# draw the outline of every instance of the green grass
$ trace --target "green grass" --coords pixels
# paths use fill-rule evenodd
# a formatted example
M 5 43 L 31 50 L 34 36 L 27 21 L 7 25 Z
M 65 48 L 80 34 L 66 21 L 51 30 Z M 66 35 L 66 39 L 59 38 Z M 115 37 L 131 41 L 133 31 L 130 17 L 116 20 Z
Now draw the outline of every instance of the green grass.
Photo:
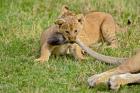
M 107 90 L 107 86 L 103 85 L 98 86 L 90 90 L 87 85 L 87 78 L 92 75 L 98 73 L 102 72 L 106 70 L 115 67 L 113 66 L 104 64 L 90 57 L 86 60 L 81 62 L 75 61 L 73 57 L 69 56 L 56 57 L 52 56 L 49 61 L 43 64 L 39 64 L 33 60 L 38 57 L 40 53 L 39 50 L 40 50 L 39 41 L 40 35 L 44 28 L 46 28 L 53 23 L 58 16 L 62 5 L 67 4 L 71 9 L 77 13 L 84 12 L 87 10 L 94 10 L 107 12 L 113 15 L 115 19 L 122 27 L 126 27 L 127 21 L 129 18 L 132 22 L 132 25 L 128 27 L 128 33 L 118 33 L 118 38 L 120 46 L 118 49 L 112 49 L 106 48 L 105 49 L 106 45 L 101 46 L 97 51 L 103 54 L 122 57 L 126 56 L 128 57 L 133 55 L 135 49 L 140 47 L 140 4 L 139 0 L 0 0 L 0 93 L 75 93 L 114 93 L 114 91 Z M 125 85 L 117 93 L 139 93 L 140 90 L 139 85 L 135 85 L 129 86 Z

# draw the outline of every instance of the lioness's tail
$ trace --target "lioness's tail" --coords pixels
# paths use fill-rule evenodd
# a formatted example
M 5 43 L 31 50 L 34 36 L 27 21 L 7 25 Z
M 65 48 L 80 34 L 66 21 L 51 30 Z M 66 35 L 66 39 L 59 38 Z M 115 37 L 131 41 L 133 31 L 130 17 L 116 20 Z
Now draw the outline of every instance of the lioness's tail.
M 78 38 L 76 41 L 76 42 L 80 47 L 90 55 L 98 60 L 102 61 L 106 63 L 113 64 L 120 64 L 126 61 L 124 60 L 127 60 L 127 58 L 120 58 L 108 56 L 103 55 L 96 52 L 91 49 L 83 44 Z

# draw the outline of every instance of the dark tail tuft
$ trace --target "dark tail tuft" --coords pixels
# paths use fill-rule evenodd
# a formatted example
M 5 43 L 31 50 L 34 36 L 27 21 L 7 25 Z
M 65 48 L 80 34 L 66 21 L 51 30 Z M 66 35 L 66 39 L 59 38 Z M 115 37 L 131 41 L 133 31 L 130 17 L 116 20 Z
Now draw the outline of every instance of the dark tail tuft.
M 130 19 L 128 19 L 127 24 L 127 25 L 131 25 L 131 23 Z

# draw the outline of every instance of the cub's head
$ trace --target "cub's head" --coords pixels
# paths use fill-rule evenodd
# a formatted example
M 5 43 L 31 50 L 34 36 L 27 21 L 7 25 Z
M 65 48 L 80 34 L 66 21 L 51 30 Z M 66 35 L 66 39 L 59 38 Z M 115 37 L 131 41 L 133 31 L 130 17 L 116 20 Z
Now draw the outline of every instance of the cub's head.
M 59 28 L 60 34 L 61 32 L 69 43 L 74 43 L 79 33 L 82 29 L 83 25 L 83 21 L 84 17 L 82 14 L 79 14 L 77 15 L 69 10 L 67 6 L 63 6 L 62 9 L 60 17 L 56 20 L 55 24 L 59 26 Z

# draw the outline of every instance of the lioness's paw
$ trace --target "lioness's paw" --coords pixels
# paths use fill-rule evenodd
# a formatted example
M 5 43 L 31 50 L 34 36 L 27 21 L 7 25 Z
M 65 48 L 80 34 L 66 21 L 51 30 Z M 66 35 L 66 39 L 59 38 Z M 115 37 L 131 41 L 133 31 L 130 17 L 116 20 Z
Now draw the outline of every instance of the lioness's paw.
M 118 90 L 120 88 L 120 84 L 117 80 L 117 77 L 115 76 L 113 76 L 109 79 L 108 84 L 109 89 L 116 90 Z
M 88 83 L 90 87 L 93 87 L 97 85 L 100 75 L 99 74 L 95 74 L 97 75 L 94 75 L 88 78 Z
M 114 90 L 118 90 L 122 84 L 123 85 L 124 85 L 130 82 L 131 81 L 131 77 L 132 77 L 130 73 L 126 73 L 126 74 L 115 75 L 111 77 L 110 78 L 108 82 L 109 88 Z
M 109 75 L 108 75 L 105 73 L 100 73 L 102 74 L 97 74 L 92 76 L 88 78 L 88 83 L 90 87 L 93 87 L 99 84 L 104 83 L 106 84 L 109 79 Z

